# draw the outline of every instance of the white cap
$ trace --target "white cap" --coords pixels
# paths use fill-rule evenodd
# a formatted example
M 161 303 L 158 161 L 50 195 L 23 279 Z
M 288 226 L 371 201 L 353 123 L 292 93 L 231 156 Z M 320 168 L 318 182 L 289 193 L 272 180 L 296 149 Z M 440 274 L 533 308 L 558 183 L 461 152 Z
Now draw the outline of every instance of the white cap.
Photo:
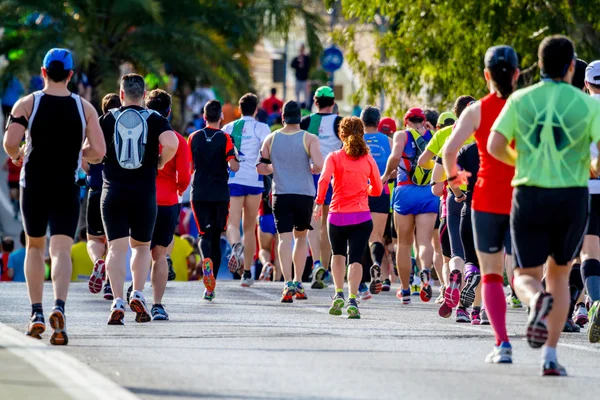
M 587 67 L 585 73 L 585 81 L 595 85 L 600 85 L 600 60 L 598 60 L 591 62 Z

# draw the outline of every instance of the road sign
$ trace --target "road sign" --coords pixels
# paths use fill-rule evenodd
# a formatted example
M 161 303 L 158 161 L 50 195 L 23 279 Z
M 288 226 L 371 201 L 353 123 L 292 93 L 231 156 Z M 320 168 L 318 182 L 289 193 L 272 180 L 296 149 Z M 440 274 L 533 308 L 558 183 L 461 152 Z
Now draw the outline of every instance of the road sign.
M 344 59 L 343 54 L 341 50 L 335 46 L 330 46 L 324 50 L 321 59 L 322 68 L 327 72 L 333 73 L 338 70 L 342 66 Z

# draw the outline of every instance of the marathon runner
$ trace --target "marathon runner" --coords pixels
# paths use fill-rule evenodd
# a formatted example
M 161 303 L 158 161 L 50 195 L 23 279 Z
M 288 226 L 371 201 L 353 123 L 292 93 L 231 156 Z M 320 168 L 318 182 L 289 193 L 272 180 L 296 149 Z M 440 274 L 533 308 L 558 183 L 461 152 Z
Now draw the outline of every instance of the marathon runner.
M 308 231 L 312 229 L 311 222 L 315 192 L 315 187 L 312 174 L 320 172 L 323 165 L 323 160 L 318 138 L 300 129 L 301 109 L 296 101 L 289 101 L 284 105 L 283 112 L 284 128 L 274 132 L 265 139 L 257 165 L 257 171 L 263 175 L 273 174 L 273 213 L 279 240 L 278 250 L 279 264 L 282 270 L 285 283 L 283 288 L 281 302 L 292 303 L 294 298 L 303 300 L 307 298 L 302 282 L 302 277 L 306 263 Z M 294 274 L 292 278 L 292 258 L 294 266 Z
M 496 342 L 492 352 L 485 358 L 488 363 L 512 363 L 512 349 L 506 329 L 506 315 L 507 305 L 504 298 L 503 273 L 505 262 L 505 254 L 511 255 L 510 217 L 512 196 L 511 180 L 514 176 L 514 168 L 495 159 L 488 151 L 488 140 L 492 126 L 516 86 L 519 75 L 517 54 L 510 46 L 494 46 L 487 50 L 484 60 L 485 67 L 484 76 L 489 88 L 490 94 L 468 107 L 459 120 L 444 152 L 445 168 L 449 183 L 455 188 L 467 181 L 467 173 L 457 170 L 456 155 L 465 140 L 474 135 L 479 153 L 480 163 L 477 179 L 472 198 L 472 216 L 477 257 L 483 276 L 482 294 L 486 312 L 495 334 Z M 513 269 L 512 257 L 508 257 L 507 269 Z
M 215 297 L 216 278 L 219 272 L 221 257 L 220 241 L 222 233 L 226 231 L 229 212 L 230 193 L 228 184 L 229 176 L 229 170 L 236 172 L 240 170 L 240 164 L 236 157 L 236 150 L 232 137 L 218 128 L 223 118 L 221 102 L 212 99 L 204 106 L 204 116 L 206 123 L 206 127 L 191 134 L 188 139 L 188 145 L 190 153 L 192 177 L 192 188 L 191 192 L 192 208 L 199 234 L 199 244 L 202 260 L 203 281 L 205 286 L 204 299 L 211 302 Z
M 259 235 L 258 237 L 259 249 L 258 257 L 262 265 L 261 273 L 258 280 L 271 280 L 276 281 L 281 275 L 275 267 L 274 262 L 275 258 L 273 258 L 274 243 L 277 235 L 272 208 L 272 176 L 268 175 L 264 177 L 264 190 L 259 211 L 258 231 Z
M 87 250 L 88 254 L 94 265 L 93 269 L 88 282 L 88 287 L 91 293 L 99 293 L 102 289 L 102 285 L 106 275 L 105 257 L 107 248 L 106 243 L 106 237 L 102 220 L 100 207 L 102 190 L 102 178 L 103 164 L 89 164 L 83 160 L 82 167 L 87 175 L 88 194 L 86 214 Z M 121 107 L 121 101 L 118 94 L 114 93 L 109 93 L 102 99 L 102 111 L 105 115 L 109 110 Z M 107 279 L 104 285 L 104 299 L 112 301 L 114 299 L 109 280 Z
M 573 43 L 566 36 L 557 35 L 544 38 L 539 47 L 538 54 L 543 80 L 537 84 L 512 94 L 492 128 L 488 149 L 495 158 L 509 165 L 516 165 L 516 173 L 512 183 L 515 188 L 511 213 L 511 232 L 519 269 L 515 271 L 515 289 L 519 297 L 530 304 L 531 309 L 526 331 L 528 343 L 534 348 L 542 347 L 542 375 L 566 375 L 566 369 L 558 364 L 556 347 L 568 314 L 570 299 L 568 284 L 571 264 L 579 249 L 586 229 L 589 197 L 587 188 L 590 166 L 590 143 L 600 141 L 600 103 L 570 85 L 575 69 L 575 51 Z M 541 282 L 546 262 L 546 290 Z M 515 140 L 515 150 L 508 145 Z M 594 174 L 600 172 L 596 164 Z
M 126 258 L 130 246 L 132 251 L 131 264 L 133 290 L 129 301 L 130 309 L 136 313 L 135 322 L 148 322 L 152 319 L 146 303 L 143 291 L 152 261 L 150 246 L 157 214 L 156 191 L 156 181 L 157 169 L 162 169 L 168 161 L 172 159 L 177 150 L 178 140 L 167 120 L 158 113 L 144 108 L 144 100 L 146 93 L 144 79 L 138 74 L 128 74 L 121 77 L 120 90 L 121 107 L 100 117 L 100 122 L 108 148 L 104 163 L 101 203 L 101 214 L 108 242 L 108 251 L 106 263 L 114 299 L 108 321 L 108 325 L 123 325 L 125 306 L 123 299 L 123 292 L 126 273 Z
M 342 146 L 339 136 L 339 125 L 342 118 L 334 112 L 335 102 L 335 95 L 333 89 L 327 86 L 322 86 L 315 91 L 314 101 L 318 112 L 302 118 L 300 128 L 318 137 L 323 158 L 333 151 L 339 150 Z M 331 253 L 331 247 L 328 239 L 327 226 L 327 217 L 333 189 L 330 187 L 325 197 L 323 215 L 320 221 L 313 220 L 314 230 L 308 236 L 313 259 L 312 288 L 319 289 L 326 287 L 325 281 L 330 282 L 329 266 Z M 314 174 L 314 181 L 315 191 L 318 184 L 319 174 Z
M 255 118 L 258 108 L 258 99 L 256 95 L 249 93 L 239 99 L 239 109 L 243 117 L 224 126 L 223 131 L 231 135 L 240 158 L 240 171 L 230 173 L 229 183 L 230 195 L 230 215 L 227 228 L 227 238 L 232 247 L 232 251 L 229 263 L 229 268 L 232 273 L 238 273 L 243 268 L 241 286 L 248 287 L 253 284 L 251 269 L 256 249 L 256 222 L 263 191 L 264 192 L 263 177 L 257 173 L 255 166 L 263 140 L 271 133 L 268 124 L 258 122 Z M 243 245 L 240 238 L 240 224 L 243 214 Z
M 169 320 L 168 315 L 162 304 L 162 300 L 167 284 L 169 272 L 167 256 L 173 240 L 174 232 L 179 220 L 180 209 L 179 198 L 186 190 L 190 183 L 190 158 L 186 140 L 174 130 L 178 140 L 178 146 L 175 156 L 157 173 L 156 182 L 157 215 L 151 244 L 152 260 L 151 278 L 153 293 L 153 303 L 151 314 L 153 320 Z M 146 101 L 147 108 L 156 111 L 164 118 L 168 118 L 171 112 L 171 96 L 166 92 L 160 89 L 155 89 L 148 94 Z
M 369 196 L 377 198 L 381 196 L 383 186 L 377 165 L 364 138 L 364 128 L 363 121 L 356 117 L 343 118 L 340 124 L 340 135 L 343 145 L 342 149 L 330 153 L 325 160 L 325 165 L 319 181 L 314 214 L 315 219 L 321 219 L 325 198 L 330 182 L 333 177 L 333 193 L 328 218 L 328 232 L 333 254 L 332 269 L 335 288 L 335 294 L 329 313 L 333 315 L 340 315 L 345 304 L 343 290 L 347 262 L 349 266 L 347 271 L 349 290 L 349 297 L 347 310 L 348 318 L 355 319 L 361 318 L 356 297 L 363 273 L 361 262 L 373 229 L 373 223 L 369 206 Z M 367 116 L 363 111 L 363 116 L 370 126 L 377 126 L 379 121 L 379 110 L 367 107 Z M 371 269 L 371 275 L 381 283 L 379 266 Z M 385 144 L 389 145 L 388 138 L 384 137 Z
M 98 163 L 105 156 L 106 148 L 94 107 L 85 100 L 69 91 L 66 86 L 73 75 L 74 62 L 71 53 L 68 49 L 55 48 L 48 51 L 44 58 L 41 73 L 44 80 L 44 89 L 20 99 L 14 106 L 8 117 L 3 144 L 6 152 L 15 164 L 22 165 L 20 184 L 21 188 L 20 201 L 26 239 L 25 272 L 30 301 L 32 306 L 31 318 L 26 334 L 39 340 L 46 329 L 42 305 L 45 271 L 46 232 L 49 226 L 50 234 L 49 250 L 52 266 L 52 276 L 55 304 L 49 318 L 53 332 L 49 342 L 54 345 L 65 345 L 69 342 L 66 328 L 65 307 L 71 274 L 72 265 L 70 252 L 78 225 L 80 188 L 76 183 L 82 157 L 91 163 Z M 20 145 L 25 136 L 25 145 Z

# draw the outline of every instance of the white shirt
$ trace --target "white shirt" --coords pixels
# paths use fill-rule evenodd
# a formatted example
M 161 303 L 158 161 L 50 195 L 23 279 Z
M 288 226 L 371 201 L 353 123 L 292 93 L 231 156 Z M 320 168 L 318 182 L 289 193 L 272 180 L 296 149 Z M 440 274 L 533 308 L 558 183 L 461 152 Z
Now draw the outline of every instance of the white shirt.
M 266 137 L 271 133 L 268 125 L 257 121 L 253 117 L 245 116 L 242 119 L 244 123 L 239 151 L 240 165 L 238 172 L 231 172 L 230 175 L 229 183 L 253 187 L 263 187 L 263 182 L 256 170 L 256 165 L 262 144 Z M 234 129 L 235 121 L 224 126 L 222 130 L 231 135 Z
M 600 179 L 591 179 L 588 181 L 588 185 L 589 193 L 592 194 L 600 194 Z M 590 150 L 592 159 L 597 158 L 599 157 L 597 145 L 596 143 L 591 143 Z M 593 94 L 592 97 L 596 99 L 600 100 L 600 95 L 598 94 Z

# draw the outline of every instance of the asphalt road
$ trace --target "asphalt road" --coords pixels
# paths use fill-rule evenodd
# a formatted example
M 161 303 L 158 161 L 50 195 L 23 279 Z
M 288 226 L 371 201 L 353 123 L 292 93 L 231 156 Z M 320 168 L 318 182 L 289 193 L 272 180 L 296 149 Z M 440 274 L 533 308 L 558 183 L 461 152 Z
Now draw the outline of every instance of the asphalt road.
M 523 337 L 526 310 L 508 310 L 509 331 L 514 347 L 514 365 L 486 365 L 483 360 L 493 344 L 491 327 L 456 324 L 453 319 L 444 320 L 437 316 L 437 305 L 421 303 L 417 297 L 411 306 L 402 306 L 391 291 L 361 303 L 362 320 L 352 320 L 327 314 L 332 290 L 308 290 L 308 301 L 285 305 L 279 303 L 280 284 L 260 283 L 249 289 L 240 288 L 236 282 L 219 282 L 215 301 L 211 304 L 201 300 L 201 282 L 169 283 L 165 299 L 171 322 L 136 324 L 130 311 L 126 315 L 126 325 L 122 327 L 106 326 L 109 302 L 89 293 L 86 284 L 73 284 L 66 308 L 70 345 L 60 348 L 42 347 L 53 356 L 59 353 L 74 359 L 143 399 L 371 399 L 392 399 L 414 397 L 437 399 L 499 399 L 562 398 L 569 393 L 582 398 L 597 398 L 600 391 L 600 347 L 587 343 L 585 334 L 563 334 L 558 359 L 567 367 L 570 378 L 539 378 L 540 350 L 529 349 Z M 43 391 L 47 399 L 56 382 L 30 373 L 31 369 L 12 358 L 17 370 L 3 375 L 0 367 L 0 398 L 20 399 L 19 394 Z M 24 284 L 9 283 L 0 286 L 1 322 L 19 331 L 25 330 L 29 308 Z M 7 349 L 30 349 L 35 343 L 28 339 L 25 344 L 7 344 L 0 334 L 0 366 L 11 356 Z M 51 287 L 47 284 L 45 310 L 51 309 Z M 43 383 L 28 385 L 29 380 Z M 93 380 L 87 387 L 94 391 Z

